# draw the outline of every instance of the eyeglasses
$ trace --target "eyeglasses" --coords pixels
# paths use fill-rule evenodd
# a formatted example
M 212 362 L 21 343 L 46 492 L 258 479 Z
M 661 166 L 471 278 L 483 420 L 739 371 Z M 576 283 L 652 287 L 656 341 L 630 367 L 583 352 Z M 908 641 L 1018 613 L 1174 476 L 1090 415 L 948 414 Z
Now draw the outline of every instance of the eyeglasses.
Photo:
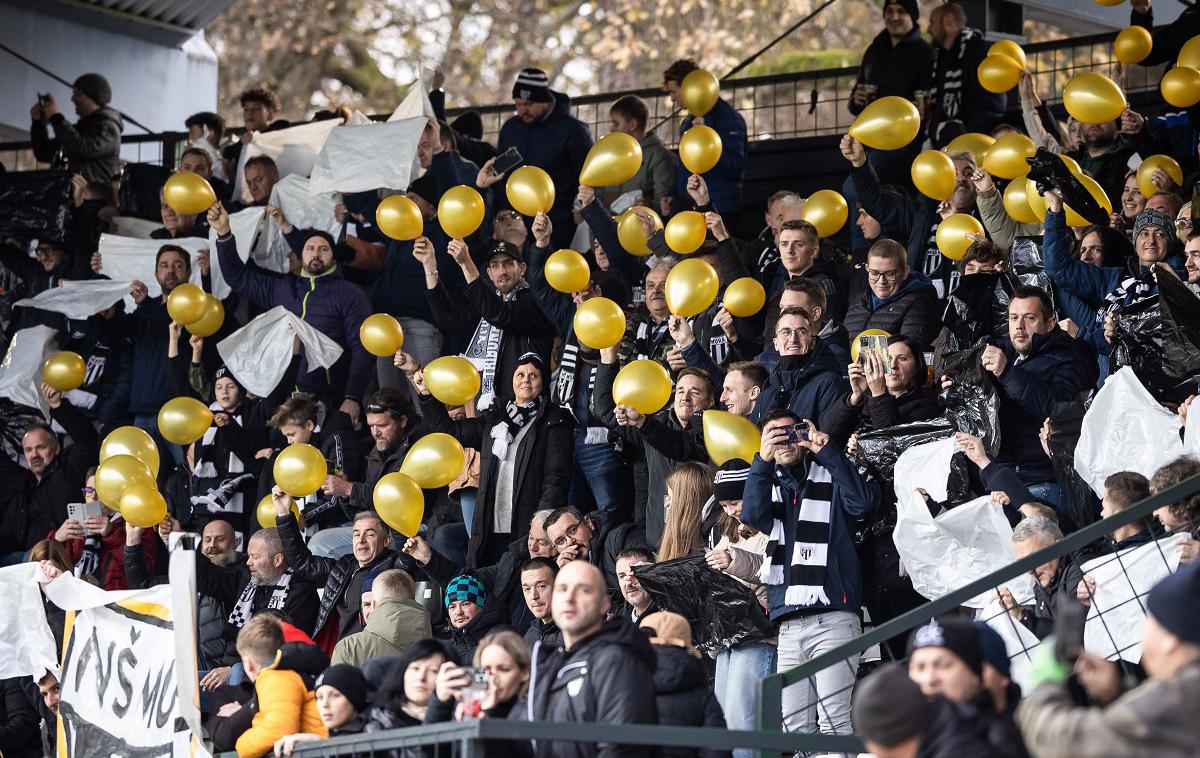
M 796 329 L 785 328 L 776 330 L 776 336 L 784 342 L 788 342 L 794 337 L 798 339 L 805 339 L 811 336 L 812 332 L 808 328 L 801 327 Z
M 1192 228 L 1193 224 L 1192 220 L 1189 218 L 1183 218 L 1175 220 L 1175 227 L 1178 229 L 1185 229 Z
M 512 210 L 502 210 L 495 214 L 494 220 L 498 222 L 503 221 L 516 220 L 520 218 L 519 214 Z
M 902 274 L 902 270 L 881 271 L 875 271 L 867 269 L 867 275 L 870 281 L 878 281 L 882 279 L 886 281 L 893 282 L 898 280 Z
M 563 548 L 568 544 L 569 538 L 574 538 L 576 535 L 582 523 L 581 521 L 576 521 L 573 525 L 567 527 L 563 535 L 556 539 L 553 544 L 557 548 Z
M 93 487 L 84 487 L 82 491 L 85 496 L 90 495 L 95 495 L 97 490 Z

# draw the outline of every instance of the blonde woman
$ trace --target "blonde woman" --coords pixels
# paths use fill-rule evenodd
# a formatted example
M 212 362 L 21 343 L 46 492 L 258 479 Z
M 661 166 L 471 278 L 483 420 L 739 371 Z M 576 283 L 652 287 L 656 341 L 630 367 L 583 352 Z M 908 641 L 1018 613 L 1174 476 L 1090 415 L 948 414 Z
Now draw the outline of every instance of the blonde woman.
M 713 494 L 713 472 L 707 465 L 696 462 L 685 462 L 675 467 L 666 479 L 667 494 L 664 502 L 666 517 L 663 533 L 657 552 L 658 561 L 662 562 L 704 552 L 705 542 L 701 528 L 704 507 Z

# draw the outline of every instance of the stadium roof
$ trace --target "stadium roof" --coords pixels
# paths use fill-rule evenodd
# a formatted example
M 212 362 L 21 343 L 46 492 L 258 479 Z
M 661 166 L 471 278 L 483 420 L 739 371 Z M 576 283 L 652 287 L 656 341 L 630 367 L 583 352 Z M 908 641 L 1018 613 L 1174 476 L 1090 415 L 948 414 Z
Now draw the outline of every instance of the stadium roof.
M 234 0 L 49 0 L 37 8 L 42 13 L 60 13 L 81 22 L 100 26 L 117 32 L 141 37 L 169 45 L 179 45 L 201 30 L 234 2 Z M 29 8 L 20 0 L 1 0 L 8 3 Z

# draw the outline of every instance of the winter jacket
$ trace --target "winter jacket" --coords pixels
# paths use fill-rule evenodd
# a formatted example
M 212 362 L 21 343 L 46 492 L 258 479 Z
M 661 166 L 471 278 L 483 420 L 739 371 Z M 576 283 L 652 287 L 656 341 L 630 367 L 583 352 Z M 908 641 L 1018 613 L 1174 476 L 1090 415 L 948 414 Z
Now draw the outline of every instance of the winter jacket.
M 949 49 L 937 47 L 933 83 L 933 102 L 927 117 L 928 135 L 935 147 L 940 148 L 960 133 L 969 132 L 989 133 L 1003 119 L 1007 96 L 986 91 L 979 82 L 977 69 L 987 55 L 989 46 L 979 30 L 967 27 L 961 31 Z M 961 132 L 956 129 L 943 129 L 950 122 L 961 122 Z
M 387 451 L 380 451 L 373 445 L 366 456 L 365 468 L 362 482 L 352 481 L 352 491 L 348 499 L 351 512 L 367 511 L 373 507 L 372 493 L 380 478 L 389 473 L 398 472 L 413 441 L 423 435 L 425 430 L 421 427 L 415 427 L 397 443 L 395 447 Z
M 520 585 L 521 566 L 530 558 L 527 537 L 523 536 L 511 541 L 508 549 L 495 565 L 474 568 L 471 573 L 489 589 L 488 602 L 508 608 L 511 625 L 521 634 L 534 619 L 525 604 Z M 454 577 L 462 573 L 463 568 L 431 548 L 430 560 L 424 567 L 425 572 L 444 589 Z
M 562 632 L 549 616 L 546 620 L 535 619 L 523 635 L 526 644 L 532 649 L 536 644 L 540 643 L 545 651 L 553 650 L 562 646 Z
M 580 215 L 599 244 L 608 260 L 607 271 L 619 276 L 627 291 L 641 284 L 647 271 L 645 258 L 633 255 L 625 250 L 618 237 L 617 226 L 607 207 L 597 199 L 580 210 Z M 627 296 L 618 304 L 623 306 L 629 301 Z M 530 268 L 534 266 L 531 252 Z
M 1032 753 L 1040 758 L 1117 756 L 1155 758 L 1181 758 L 1195 755 L 1197 742 L 1200 738 L 1200 725 L 1195 716 L 1195 705 L 1200 696 L 1200 661 L 1194 660 L 1167 677 L 1149 679 L 1103 708 L 1080 707 L 1075 704 L 1066 686 L 1058 683 L 1042 683 L 1026 696 L 1017 709 L 1017 721 Z
M 1040 640 L 1053 633 L 1055 626 L 1055 618 L 1060 602 L 1078 603 L 1076 590 L 1083 577 L 1082 569 L 1074 556 L 1069 554 L 1059 557 L 1057 567 L 1049 585 L 1044 587 L 1037 580 L 1033 584 L 1035 605 L 1032 610 L 1024 612 L 1020 622 Z
M 130 382 L 129 413 L 135 415 L 156 415 L 164 403 L 171 398 L 168 354 L 169 325 L 171 320 L 166 308 L 165 297 L 151 298 L 147 296 L 131 315 L 132 326 L 134 333 Z M 180 353 L 190 355 L 190 348 L 187 343 L 189 335 L 183 331 L 179 338 Z
M 476 649 L 483 638 L 493 631 L 510 630 L 507 622 L 508 610 L 498 604 L 486 603 L 482 609 L 461 628 L 449 625 L 447 629 L 449 636 L 449 643 L 455 651 L 460 661 L 468 662 L 473 661 Z
M 936 293 L 928 277 L 912 271 L 897 293 L 879 302 L 870 287 L 865 287 L 852 299 L 847 312 L 846 323 L 847 332 L 851 335 L 857 335 L 867 329 L 880 329 L 894 336 L 902 335 L 913 338 L 923 345 L 930 346 L 937 337 L 941 327 L 940 310 Z
M 712 109 L 702 117 L 704 124 L 717 132 L 721 140 L 721 156 L 716 166 L 704 174 L 713 210 L 722 214 L 735 214 L 740 211 L 742 204 L 742 185 L 748 147 L 748 134 L 744 118 L 724 98 L 718 98 Z M 681 162 L 677 162 L 673 196 L 691 201 L 686 191 L 687 179 L 691 172 L 684 168 Z M 695 115 L 688 115 L 680 124 L 680 136 L 690 129 L 695 121 Z
M 134 588 L 128 582 L 125 566 L 125 520 L 119 517 L 110 525 L 109 533 L 100 539 L 99 564 L 96 574 L 102 588 L 109 591 L 130 589 Z M 149 571 L 153 572 L 154 556 L 157 551 L 158 537 L 151 528 L 142 533 L 142 545 L 149 565 Z M 77 563 L 83 551 L 85 539 L 72 539 L 62 543 L 72 563 Z M 48 538 L 53 540 L 53 531 Z
M 988 192 L 977 194 L 976 203 L 981 221 L 991 241 L 1003 250 L 1011 250 L 1014 240 L 1018 237 L 1036 236 L 1042 233 L 1042 225 L 1038 223 L 1025 224 L 1016 222 L 1004 209 L 1002 195 L 998 189 L 994 188 Z
M 814 456 L 816 461 L 832 475 L 832 493 L 824 589 L 831 605 L 816 610 L 858 612 L 861 605 L 861 571 L 854 541 L 853 520 L 869 513 L 875 508 L 879 498 L 879 488 L 875 482 L 863 478 L 837 445 L 831 441 Z M 769 535 L 773 529 L 772 500 L 773 487 L 778 487 L 785 506 L 785 517 L 782 521 L 787 556 L 792 556 L 797 515 L 806 494 L 808 462 L 803 459 L 790 468 L 764 461 L 755 453 L 746 483 L 740 522 Z M 798 610 L 814 610 L 784 603 L 786 584 L 767 585 L 771 619 L 776 619 Z M 784 577 L 788 576 L 788 567 L 784 566 Z
M 533 685 L 530 710 L 535 721 L 582 722 L 613 724 L 658 724 L 657 709 L 653 689 L 649 687 L 656 665 L 655 653 L 647 637 L 630 622 L 622 618 L 611 618 L 594 633 L 570 647 L 548 653 L 539 648 L 534 656 L 537 668 Z M 642 746 L 538 741 L 536 754 L 541 758 L 628 757 L 648 757 L 658 754 L 655 749 Z
M 257 758 L 271 753 L 277 739 L 296 733 L 313 733 L 327 738 L 328 732 L 318 715 L 313 688 L 314 680 L 329 662 L 317 647 L 303 643 L 286 643 L 272 666 L 260 671 L 255 682 L 254 716 L 251 727 L 236 739 L 236 750 L 239 758 Z M 253 707 L 249 703 L 242 708 Z
M 29 130 L 35 156 L 41 162 L 54 163 L 56 154 L 61 150 L 68 172 L 80 173 L 90 182 L 111 182 L 120 175 L 120 148 L 123 123 L 120 114 L 115 110 L 105 106 L 82 118 L 74 125 L 69 124 L 60 112 L 48 119 L 34 122 Z M 50 136 L 48 126 L 53 127 L 55 137 Z
M 586 515 L 593 523 L 594 531 L 589 544 L 588 562 L 600 569 L 604 576 L 614 608 L 620 608 L 623 600 L 619 592 L 615 565 L 619 554 L 627 550 L 637 548 L 648 550 L 655 549 L 647 540 L 643 529 L 632 523 L 618 519 L 607 512 L 596 510 Z
M 299 369 L 297 388 L 328 400 L 339 400 L 344 397 L 361 401 L 374 374 L 375 359 L 363 348 L 359 338 L 360 325 L 371 312 L 369 302 L 360 288 L 346 280 L 338 265 L 317 276 L 280 275 L 247 266 L 239 257 L 235 238 L 230 234 L 217 240 L 217 250 L 222 272 L 230 287 L 260 308 L 269 309 L 280 304 L 341 346 L 345 352 L 330 369 L 309 372 L 306 358 Z
M 813 421 L 819 429 L 826 430 L 829 414 L 846 388 L 846 383 L 842 378 L 842 368 L 837 366 L 832 353 L 818 340 L 806 355 L 783 357 L 771 372 L 769 380 L 756 402 L 750 418 L 758 425 L 773 409 L 788 408 L 801 418 Z
M 876 36 L 864 52 L 855 83 L 875 85 L 874 99 L 889 96 L 897 96 L 915 102 L 919 101 L 917 93 L 930 94 L 935 58 L 934 49 L 923 38 L 918 24 L 914 23 L 913 27 L 906 36 L 894 44 L 889 32 L 885 29 Z M 847 100 L 849 111 L 854 115 L 859 115 L 865 106 L 857 106 L 853 100 Z
M 610 202 L 626 192 L 637 191 L 641 193 L 643 205 L 657 209 L 661 199 L 670 195 L 674 185 L 676 168 L 674 155 L 665 146 L 657 134 L 652 132 L 643 137 L 639 142 L 642 152 L 642 162 L 636 174 L 630 179 L 616 187 L 604 189 L 604 197 Z
M 38 727 L 39 721 L 33 704 L 30 700 L 23 683 L 29 677 L 15 677 L 0 680 L 0 754 L 8 758 L 42 758 L 41 741 Z
M 657 663 L 653 675 L 658 724 L 667 726 L 726 728 L 725 716 L 715 694 L 709 685 L 703 663 L 682 648 L 668 645 L 653 645 Z M 703 758 L 720 758 L 732 755 L 728 750 L 664 747 L 661 758 L 689 758 L 695 756 Z
M 250 570 L 244 562 L 232 566 L 218 567 L 208 559 L 198 554 L 196 560 L 196 580 L 198 593 L 217 599 L 225 608 L 234 609 L 243 591 L 250 582 Z M 293 575 L 282 610 L 296 627 L 308 635 L 313 633 L 321 604 L 315 586 L 301 576 Z M 256 586 L 251 606 L 252 614 L 267 608 L 273 592 L 273 586 Z M 232 656 L 232 648 L 239 628 L 226 620 L 224 636 L 228 642 L 227 656 Z
M 934 701 L 921 734 L 917 754 L 918 758 L 963 758 L 968 755 L 974 758 L 1028 758 L 1029 754 L 1026 750 L 1019 732 L 1010 720 L 995 712 L 990 696 L 985 692 L 976 702 L 956 703 L 939 696 Z
M 865 430 L 878 430 L 901 424 L 937 417 L 942 414 L 937 392 L 930 387 L 922 386 L 904 393 L 898 397 L 886 392 L 882 396 L 867 395 L 857 406 L 849 404 L 850 394 L 844 396 L 834 405 L 829 414 L 828 426 L 821 429 L 837 440 L 846 440 L 861 427 Z
M 541 400 L 542 406 L 536 419 L 529 423 L 519 443 L 513 439 L 517 447 L 512 488 L 512 508 L 509 534 L 514 538 L 525 537 L 532 514 L 539 510 L 559 507 L 565 502 L 571 474 L 573 450 L 573 426 L 570 416 L 560 408 Z M 484 412 L 480 417 L 451 421 L 444 405 L 430 395 L 421 397 L 421 410 L 429 431 L 451 434 L 463 445 L 480 451 L 480 479 L 477 502 L 467 556 L 467 567 L 476 568 L 485 541 L 495 534 L 495 501 L 502 462 L 492 450 L 492 430 L 508 416 L 505 406 L 500 405 Z
M 337 644 L 331 657 L 331 666 L 343 663 L 361 667 L 367 660 L 381 656 L 402 655 L 410 644 L 420 639 L 433 636 L 429 616 L 425 608 L 414 600 L 397 598 L 390 598 L 378 603 L 361 631 L 342 638 Z
M 514 146 L 523 158 L 524 165 L 539 167 L 548 173 L 556 188 L 555 201 L 549 213 L 554 229 L 554 244 L 556 249 L 567 247 L 574 233 L 575 225 L 571 216 L 572 203 L 577 193 L 579 175 L 588 152 L 593 144 L 587 125 L 571 114 L 571 97 L 559 92 L 552 92 L 555 102 L 545 117 L 529 125 L 516 116 L 509 118 L 501 127 L 497 143 L 498 154 Z M 502 188 L 498 186 L 494 189 L 499 193 Z

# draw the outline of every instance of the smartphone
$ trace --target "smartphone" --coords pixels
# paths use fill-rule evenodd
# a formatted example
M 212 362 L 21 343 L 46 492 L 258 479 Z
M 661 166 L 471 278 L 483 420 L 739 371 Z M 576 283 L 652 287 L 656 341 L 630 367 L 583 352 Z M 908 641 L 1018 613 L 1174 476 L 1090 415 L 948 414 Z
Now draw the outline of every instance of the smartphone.
M 859 363 L 865 366 L 868 355 L 873 355 L 883 368 L 885 375 L 890 374 L 891 362 L 888 355 L 887 346 L 888 338 L 881 335 L 859 335 Z
M 1084 646 L 1084 635 L 1088 608 L 1074 598 L 1059 594 L 1055 610 L 1055 655 L 1061 661 L 1073 666 Z
M 487 691 L 488 683 L 486 671 L 481 667 L 473 667 L 468 669 L 471 679 L 469 684 L 464 688 L 462 700 L 464 711 L 463 718 L 478 718 L 482 716 L 482 704 Z
M 786 438 L 789 442 L 796 443 L 809 440 L 808 429 L 802 422 L 785 427 L 786 433 Z
M 97 517 L 102 515 L 102 506 L 100 502 L 95 501 L 90 503 L 71 503 L 67 505 L 69 519 L 74 520 L 82 525 L 85 521 L 88 516 Z
M 523 158 L 519 152 L 514 146 L 510 148 L 498 155 L 492 168 L 497 175 L 503 175 L 523 163 Z

